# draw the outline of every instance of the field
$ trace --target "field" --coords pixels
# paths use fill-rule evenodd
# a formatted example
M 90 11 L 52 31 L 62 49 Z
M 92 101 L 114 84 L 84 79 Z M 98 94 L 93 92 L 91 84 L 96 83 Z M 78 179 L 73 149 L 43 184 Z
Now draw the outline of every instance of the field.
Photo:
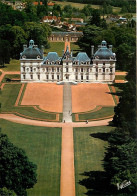
M 54 1 L 54 3 L 61 5 L 61 7 L 63 7 L 67 5 L 70 5 L 75 8 L 80 9 L 80 10 L 84 8 L 84 6 L 88 6 L 87 5 L 92 7 L 94 9 L 99 9 L 102 7 L 99 5 L 91 5 L 93 4 L 89 5 L 91 4 L 76 3 L 72 2 L 58 1 Z M 113 12 L 115 12 L 119 13 L 121 10 L 121 8 L 117 7 L 113 7 Z
M 75 159 L 75 173 L 76 191 L 76 195 L 80 196 L 84 196 L 88 190 L 84 187 L 89 187 L 89 182 L 91 187 L 92 185 L 93 190 L 94 190 L 95 183 L 91 184 L 91 182 L 87 180 L 89 179 L 88 178 L 90 175 L 95 178 L 95 170 L 99 177 L 100 176 L 102 171 L 103 171 L 102 162 L 104 155 L 105 147 L 107 146 L 107 142 L 108 132 L 113 129 L 112 128 L 112 127 L 105 126 L 101 126 L 101 127 L 78 128 L 74 128 L 74 149 L 75 155 L 74 153 Z M 79 181 L 83 181 L 80 184 Z M 91 193 L 91 195 L 95 195 L 93 194 Z M 83 173 L 86 172 L 85 174 Z M 86 180 L 83 179 L 88 179 Z M 98 184 L 99 186 L 99 181 Z
M 63 102 L 63 86 L 49 83 L 51 84 L 37 83 L 29 83 L 26 89 L 22 100 L 21 105 L 39 105 L 39 107 L 43 110 L 49 111 L 52 112 L 62 112 Z
M 11 142 L 12 142 L 17 146 L 25 150 L 26 153 L 30 160 L 31 161 L 37 165 L 37 176 L 38 181 L 34 188 L 28 191 L 28 196 L 40 196 L 49 195 L 47 196 L 59 195 L 60 191 L 60 174 L 61 152 L 61 129 L 59 128 L 54 128 L 38 127 L 13 123 L 4 120 L 0 120 L 1 127 L 2 129 L 2 133 L 3 133 L 7 134 Z
M 114 106 L 115 104 L 113 100 L 113 98 L 111 94 L 107 84 L 103 84 L 99 83 L 100 84 L 95 84 L 91 83 L 93 84 L 79 84 L 75 86 L 74 85 L 70 88 L 72 88 L 72 109 L 73 113 L 84 112 L 86 112 L 92 110 L 97 106 L 99 105 L 106 106 Z

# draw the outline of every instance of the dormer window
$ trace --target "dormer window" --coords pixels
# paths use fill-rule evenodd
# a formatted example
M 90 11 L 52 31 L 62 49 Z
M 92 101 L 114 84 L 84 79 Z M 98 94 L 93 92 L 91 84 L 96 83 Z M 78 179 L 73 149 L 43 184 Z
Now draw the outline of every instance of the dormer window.
M 24 59 L 26 59 L 26 56 L 24 55 L 21 57 Z
M 38 54 L 37 59 L 40 59 L 40 56 Z

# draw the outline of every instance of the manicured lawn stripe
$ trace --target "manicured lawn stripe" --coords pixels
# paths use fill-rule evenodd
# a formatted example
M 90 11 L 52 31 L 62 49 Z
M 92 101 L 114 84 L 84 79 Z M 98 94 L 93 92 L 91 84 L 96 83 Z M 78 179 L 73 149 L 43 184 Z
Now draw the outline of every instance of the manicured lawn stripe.
M 103 126 L 99 127 L 92 127 L 84 128 L 86 127 L 80 128 L 74 128 L 74 147 L 75 167 L 75 171 L 76 191 L 76 195 L 80 196 L 84 196 L 87 191 L 85 187 L 80 185 L 79 183 L 79 179 L 80 180 L 87 178 L 87 176 L 81 175 L 85 172 L 94 171 L 103 171 L 102 162 L 104 156 L 105 148 L 107 145 L 107 141 L 101 139 L 101 134 L 100 136 L 100 140 L 99 138 L 96 134 L 96 136 L 90 136 L 90 134 L 100 133 L 103 134 L 108 133 L 111 129 L 112 131 L 112 127 L 106 126 Z
M 89 113 L 91 112 L 87 113 L 79 114 L 79 120 L 91 120 L 89 119 L 93 120 L 92 119 L 104 118 L 110 116 L 114 114 L 114 107 L 103 107 L 99 110 L 94 112 Z
M 125 76 L 126 77 L 127 76 L 123 75 L 116 75 L 115 78 L 115 80 L 126 80 Z
M 6 78 L 11 80 L 12 79 L 19 79 L 20 81 L 20 74 L 6 74 L 3 79 L 2 82 L 3 83 L 7 82 L 8 84 L 8 81 L 6 81 Z M 17 82 L 21 82 L 19 81 L 14 81 Z M 13 80 L 12 82 L 14 82 Z M 9 82 L 10 82 L 10 81 L 9 80 Z
M 27 155 L 31 161 L 37 165 L 38 182 L 37 183 L 34 187 L 34 188 L 28 191 L 28 196 L 41 196 L 48 195 L 46 196 L 60 195 L 60 178 L 61 156 L 61 128 L 56 128 L 40 127 L 25 125 L 18 124 L 3 120 L 0 119 L 1 129 L 2 127 L 2 133 L 3 133 L 7 134 L 11 142 L 12 142 L 17 146 L 25 150 Z

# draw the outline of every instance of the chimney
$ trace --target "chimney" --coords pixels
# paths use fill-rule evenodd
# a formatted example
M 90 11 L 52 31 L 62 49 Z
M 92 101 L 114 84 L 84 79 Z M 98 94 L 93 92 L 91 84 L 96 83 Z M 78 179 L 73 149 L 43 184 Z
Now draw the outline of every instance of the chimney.
M 41 45 L 41 49 L 43 54 L 43 59 L 44 57 L 44 47 L 45 46 Z
M 112 51 L 112 47 L 114 46 L 110 45 L 109 46 L 109 50 Z
M 95 56 L 94 55 L 94 47 L 95 46 L 91 45 L 91 57 Z
M 25 51 L 27 49 L 27 45 L 23 45 L 23 50 Z
M 73 57 L 73 50 L 71 50 L 71 57 Z

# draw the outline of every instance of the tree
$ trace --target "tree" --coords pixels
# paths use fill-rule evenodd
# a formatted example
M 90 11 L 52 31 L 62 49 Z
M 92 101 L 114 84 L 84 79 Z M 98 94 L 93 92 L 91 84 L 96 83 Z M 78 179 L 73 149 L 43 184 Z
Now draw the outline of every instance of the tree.
M 10 61 L 10 52 L 11 50 L 9 42 L 6 40 L 0 40 L 0 66 L 1 64 L 4 68 L 5 63 L 9 63 Z
M 25 27 L 24 29 L 27 35 L 28 39 L 28 41 L 31 39 L 33 39 L 38 46 L 41 47 L 41 45 L 45 45 L 43 46 L 46 47 L 48 46 L 48 42 L 47 37 L 50 35 L 51 31 L 50 27 L 47 24 L 43 23 L 41 24 L 33 22 L 27 22 L 26 24 L 25 22 Z
M 21 27 L 17 26 L 13 26 L 11 29 L 11 32 L 14 38 L 12 44 L 13 47 L 12 52 L 12 57 L 15 58 L 19 58 L 20 54 L 20 51 L 21 53 L 23 48 L 23 44 L 27 43 L 27 36 L 25 32 Z
M 9 140 L 7 136 L 4 134 L 0 133 L 0 188 L 6 187 L 7 189 L 12 190 L 19 196 L 26 196 L 27 194 L 26 189 L 32 188 L 37 181 L 36 176 L 36 165 L 29 161 L 28 158 L 23 150 L 14 146 Z
M 95 25 L 99 27 L 101 23 L 101 19 L 99 10 L 93 10 L 92 15 L 89 22 L 90 25 Z
M 126 180 L 131 182 L 130 186 L 127 187 L 119 192 L 125 195 L 135 194 L 137 189 L 137 149 L 136 126 L 136 111 L 135 107 L 136 103 L 136 87 L 135 82 L 136 84 L 135 73 L 135 52 L 130 65 L 129 73 L 127 77 L 129 81 L 125 85 L 120 99 L 118 104 L 115 108 L 115 114 L 113 118 L 113 124 L 117 128 L 113 131 L 112 131 L 108 140 L 109 145 L 105 154 L 104 163 L 103 163 L 105 171 L 107 172 L 107 174 L 110 184 L 115 191 L 118 192 L 116 188 L 117 183 L 121 183 Z
M 14 191 L 10 190 L 8 190 L 5 186 L 4 188 L 0 188 L 0 195 L 3 196 L 17 196 Z

